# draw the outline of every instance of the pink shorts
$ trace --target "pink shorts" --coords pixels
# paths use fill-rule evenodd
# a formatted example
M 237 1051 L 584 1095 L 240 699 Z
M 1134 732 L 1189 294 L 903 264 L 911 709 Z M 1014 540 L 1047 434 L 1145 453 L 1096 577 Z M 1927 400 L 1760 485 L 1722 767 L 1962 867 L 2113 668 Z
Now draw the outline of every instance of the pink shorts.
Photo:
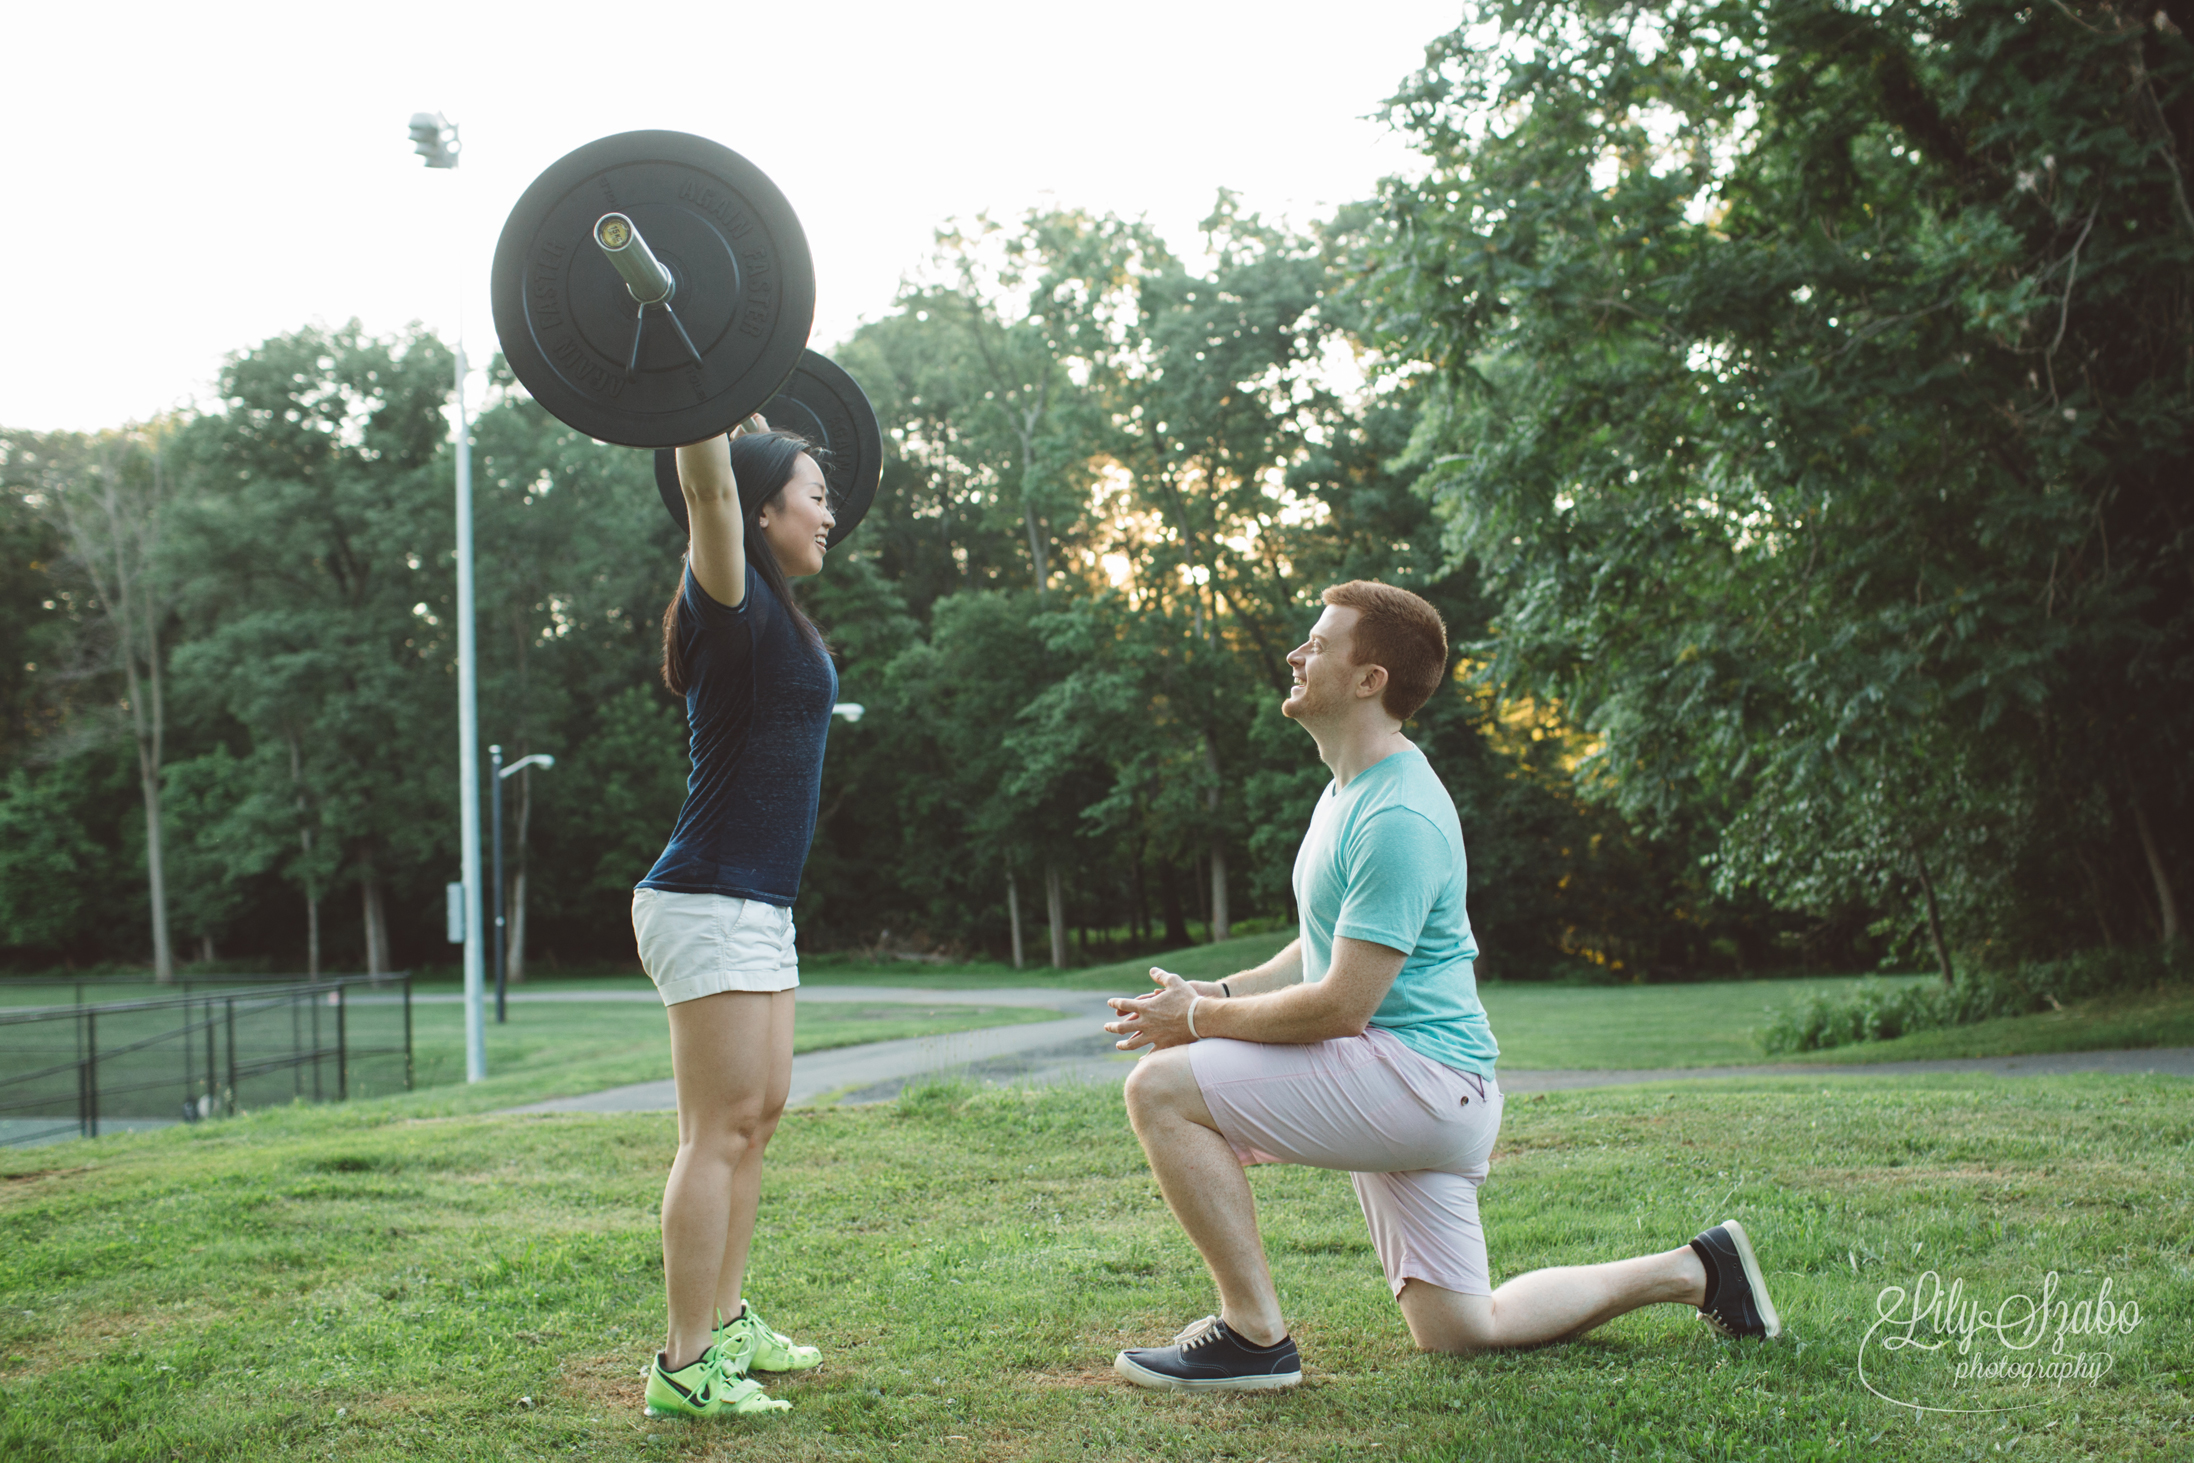
M 1208 1108 L 1242 1164 L 1282 1162 L 1349 1171 L 1387 1280 L 1397 1295 L 1411 1278 L 1463 1294 L 1490 1295 L 1490 1274 L 1477 1197 L 1497 1135 L 1503 1103 L 1495 1080 L 1459 1071 L 1418 1055 L 1385 1029 L 1373 1027 L 1360 1036 L 1302 1045 L 1268 1044 L 1213 1038 L 1190 1045 L 1191 1065 Z

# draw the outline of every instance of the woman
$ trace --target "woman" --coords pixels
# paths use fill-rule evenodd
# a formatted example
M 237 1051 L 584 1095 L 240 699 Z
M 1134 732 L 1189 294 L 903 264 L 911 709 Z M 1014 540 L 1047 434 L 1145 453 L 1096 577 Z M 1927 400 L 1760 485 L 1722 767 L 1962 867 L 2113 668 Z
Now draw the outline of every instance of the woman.
M 650 1416 L 708 1416 L 784 1410 L 747 1373 L 805 1370 L 821 1356 L 772 1330 L 744 1303 L 741 1288 L 756 1216 L 763 1155 L 789 1093 L 797 970 L 791 909 L 813 833 L 827 729 L 838 681 L 821 636 L 792 599 L 787 580 L 820 572 L 834 519 L 824 478 L 805 441 L 753 419 L 731 435 L 677 450 L 677 464 L 691 531 L 682 585 L 663 616 L 664 679 L 686 701 L 692 766 L 687 799 L 666 850 L 634 893 L 633 919 L 640 959 L 668 1007 L 680 1138 L 661 1209 L 669 1324 L 666 1346 L 650 1366 L 645 1398 Z

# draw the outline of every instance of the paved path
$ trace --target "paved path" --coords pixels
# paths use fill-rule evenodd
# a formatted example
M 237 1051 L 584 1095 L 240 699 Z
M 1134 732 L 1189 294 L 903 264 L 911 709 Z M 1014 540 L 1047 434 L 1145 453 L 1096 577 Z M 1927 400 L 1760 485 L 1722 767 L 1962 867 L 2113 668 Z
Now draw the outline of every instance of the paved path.
M 794 1057 L 790 1104 L 797 1105 L 823 1099 L 867 1101 L 893 1097 L 909 1080 L 932 1074 L 964 1074 L 975 1080 L 1028 1084 L 1100 1079 L 1116 1069 L 1122 1076 L 1130 1063 L 1100 1026 L 1111 1015 L 1100 993 L 1039 987 L 941 991 L 869 986 L 802 985 L 796 999 L 802 1003 L 831 1003 L 1049 1007 L 1061 1013 L 1057 1019 L 815 1051 Z M 674 1085 L 667 1079 L 516 1107 L 511 1113 L 675 1111 Z
M 1065 1011 L 1078 1011 L 1091 1001 L 1103 1010 L 1100 993 L 1040 987 L 961 990 L 930 990 L 910 988 L 840 985 L 801 985 L 796 992 L 800 1002 L 865 1004 L 900 1003 L 988 1006 L 1048 1007 Z M 596 990 L 556 991 L 507 991 L 506 998 L 510 1004 L 611 1003 L 660 1004 L 660 997 L 652 986 Z M 413 1004 L 461 1004 L 465 998 L 460 992 L 413 993 Z M 349 996 L 350 1004 L 394 1004 L 403 1000 L 399 995 Z M 485 998 L 493 1000 L 492 987 Z
M 1040 987 L 973 991 L 923 991 L 895 987 L 801 986 L 799 1001 L 1049 1006 L 1063 1013 L 1059 1020 L 822 1050 L 795 1057 L 789 1103 L 886 1101 L 913 1079 L 946 1074 L 1001 1085 L 1044 1085 L 1063 1081 L 1122 1081 L 1134 1058 L 1118 1051 L 1100 1025 L 1110 1014 L 1100 994 Z M 2042 1075 L 2077 1072 L 2142 1073 L 2194 1077 L 2194 1047 L 1990 1058 L 1824 1065 L 1796 1064 L 1629 1070 L 1501 1070 L 1500 1083 L 1507 1094 L 1742 1076 L 1905 1075 L 1964 1072 L 1992 1076 Z M 675 1111 L 674 1084 L 661 1080 L 512 1108 L 510 1113 Z M 547 999 L 581 998 L 578 993 L 539 993 Z

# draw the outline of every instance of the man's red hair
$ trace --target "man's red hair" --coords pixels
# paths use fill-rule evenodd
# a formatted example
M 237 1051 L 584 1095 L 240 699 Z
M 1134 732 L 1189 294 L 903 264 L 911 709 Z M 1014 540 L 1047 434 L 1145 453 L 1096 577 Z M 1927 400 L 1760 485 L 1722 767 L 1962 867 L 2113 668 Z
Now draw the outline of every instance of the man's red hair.
M 1380 700 L 1387 714 L 1405 721 L 1422 707 L 1446 677 L 1448 644 L 1444 622 L 1435 607 L 1412 592 L 1372 581 L 1355 580 L 1325 589 L 1321 597 L 1326 605 L 1355 609 L 1360 615 L 1352 636 L 1352 665 L 1381 665 L 1389 677 Z

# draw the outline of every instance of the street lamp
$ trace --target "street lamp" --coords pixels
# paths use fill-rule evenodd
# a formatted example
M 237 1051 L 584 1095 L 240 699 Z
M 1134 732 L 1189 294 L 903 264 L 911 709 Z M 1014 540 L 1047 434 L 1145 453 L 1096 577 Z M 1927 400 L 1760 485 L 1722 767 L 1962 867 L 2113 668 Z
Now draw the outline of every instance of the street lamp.
M 502 781 L 532 765 L 547 770 L 554 766 L 555 758 L 548 754 L 531 754 L 506 768 L 502 764 L 502 748 L 492 744 L 489 748 L 494 774 L 492 792 L 494 908 L 494 957 L 496 973 L 496 1022 L 503 1025 L 506 1019 L 505 889 L 503 856 Z
M 467 1082 L 478 1082 L 486 1077 L 481 925 L 476 666 L 469 430 L 465 391 L 467 370 L 462 337 L 462 294 L 460 290 L 455 362 L 457 403 L 455 493 L 460 773 L 460 824 L 465 914 L 464 973 Z M 415 113 L 409 127 L 414 146 L 430 169 L 455 170 L 459 155 L 457 128 L 437 113 Z
M 461 146 L 458 127 L 444 118 L 440 113 L 413 113 L 409 128 L 415 151 L 424 158 L 427 167 L 435 169 L 455 169 L 458 163 Z

